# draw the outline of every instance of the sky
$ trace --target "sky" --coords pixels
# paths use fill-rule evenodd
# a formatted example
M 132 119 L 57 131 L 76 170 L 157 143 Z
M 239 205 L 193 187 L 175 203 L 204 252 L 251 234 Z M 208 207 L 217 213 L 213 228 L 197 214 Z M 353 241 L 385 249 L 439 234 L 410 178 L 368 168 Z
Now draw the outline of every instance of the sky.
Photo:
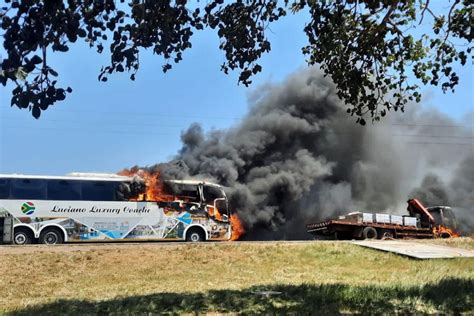
M 107 49 L 100 55 L 83 43 L 72 45 L 68 53 L 49 55 L 48 60 L 60 75 L 60 84 L 65 87 L 71 86 L 73 91 L 65 100 L 56 104 L 43 112 L 39 120 L 34 119 L 29 111 L 10 107 L 10 91 L 0 86 L 0 173 L 59 175 L 75 172 L 99 172 L 114 173 L 124 168 L 136 165 L 144 166 L 170 160 L 181 147 L 180 135 L 193 121 L 201 124 L 206 131 L 232 127 L 246 114 L 249 106 L 249 97 L 267 83 L 277 83 L 307 65 L 300 49 L 307 43 L 303 30 L 304 18 L 290 15 L 270 27 L 268 36 L 272 44 L 272 51 L 261 58 L 262 72 L 253 78 L 253 84 L 248 88 L 237 83 L 238 72 L 231 72 L 228 76 L 219 70 L 225 55 L 218 49 L 219 39 L 213 31 L 197 32 L 192 39 L 193 47 L 183 54 L 184 59 L 165 75 L 161 70 L 163 59 L 146 51 L 141 52 L 141 66 L 135 81 L 131 81 L 127 73 L 111 75 L 106 83 L 97 80 L 100 68 L 108 64 Z M 440 88 L 423 87 L 424 106 L 432 106 L 460 121 L 466 113 L 474 110 L 472 63 L 467 66 L 454 68 L 461 81 L 455 92 L 444 94 Z

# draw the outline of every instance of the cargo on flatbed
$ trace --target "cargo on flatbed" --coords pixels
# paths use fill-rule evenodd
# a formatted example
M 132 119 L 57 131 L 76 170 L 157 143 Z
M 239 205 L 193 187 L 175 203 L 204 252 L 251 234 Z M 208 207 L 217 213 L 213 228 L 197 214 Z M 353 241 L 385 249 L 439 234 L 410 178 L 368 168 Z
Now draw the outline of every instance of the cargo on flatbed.
M 353 212 L 346 215 L 340 216 L 338 218 L 316 223 L 311 223 L 306 226 L 307 232 L 314 235 L 333 236 L 337 239 L 354 239 L 411 238 L 435 238 L 440 237 L 445 238 L 459 236 L 456 232 L 457 227 L 457 223 L 453 213 L 450 207 L 441 206 L 425 208 L 417 199 L 412 199 L 408 201 L 408 211 L 409 215 L 395 215 L 379 213 Z

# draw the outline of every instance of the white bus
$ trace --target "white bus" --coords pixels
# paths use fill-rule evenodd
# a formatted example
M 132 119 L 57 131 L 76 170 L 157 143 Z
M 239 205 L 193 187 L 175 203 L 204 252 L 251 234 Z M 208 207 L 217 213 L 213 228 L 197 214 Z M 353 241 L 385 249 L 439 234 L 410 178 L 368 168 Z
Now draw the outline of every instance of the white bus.
M 147 240 L 156 240 L 160 239 L 197 241 L 212 240 L 229 240 L 231 236 L 227 198 L 222 187 L 216 184 L 199 181 L 167 181 L 163 183 L 163 198 L 158 201 L 147 200 L 145 183 L 142 178 L 95 174 L 71 174 L 67 176 L 0 175 L 0 216 L 12 216 L 14 223 L 14 243 L 20 245 L 33 243 L 54 244 L 73 241 Z

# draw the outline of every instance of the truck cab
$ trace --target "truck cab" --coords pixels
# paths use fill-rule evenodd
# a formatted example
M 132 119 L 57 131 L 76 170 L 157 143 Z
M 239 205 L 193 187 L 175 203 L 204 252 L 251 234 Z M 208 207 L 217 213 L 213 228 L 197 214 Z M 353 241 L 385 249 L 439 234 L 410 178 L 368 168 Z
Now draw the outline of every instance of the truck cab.
M 434 220 L 434 225 L 437 226 L 443 226 L 452 230 L 455 231 L 458 229 L 458 224 L 454 214 L 451 208 L 452 207 L 444 206 L 435 206 L 433 207 L 428 207 L 427 209 L 429 213 L 433 216 Z
M 456 232 L 458 229 L 458 224 L 451 208 L 446 206 L 435 206 L 426 208 L 416 199 L 410 199 L 408 202 L 408 207 L 407 209 L 410 215 L 419 218 L 421 228 L 427 228 L 431 229 L 436 237 L 447 238 L 460 235 Z

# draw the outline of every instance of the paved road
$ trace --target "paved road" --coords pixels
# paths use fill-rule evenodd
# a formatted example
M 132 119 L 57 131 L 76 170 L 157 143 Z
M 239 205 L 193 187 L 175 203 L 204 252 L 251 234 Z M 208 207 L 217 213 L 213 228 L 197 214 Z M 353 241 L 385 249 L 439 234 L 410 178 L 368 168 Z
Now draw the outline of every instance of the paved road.
M 133 247 L 138 247 L 142 249 L 155 249 L 161 247 L 183 247 L 191 244 L 203 247 L 221 245 L 234 245 L 236 246 L 245 244 L 258 245 L 278 244 L 293 245 L 332 242 L 350 243 L 379 250 L 391 252 L 420 259 L 439 258 L 474 257 L 474 250 L 469 250 L 437 245 L 429 243 L 425 239 L 422 243 L 418 240 L 384 240 L 362 241 L 305 240 L 303 241 L 224 241 L 197 243 L 193 243 L 178 241 L 168 241 L 114 242 L 100 243 L 96 242 L 72 243 L 51 246 L 43 245 L 32 245 L 22 246 L 8 245 L 0 246 L 0 255 L 11 254 L 26 254 L 47 252 L 51 253 L 58 252 L 67 252 L 100 250 L 121 249 Z
M 362 241 L 354 241 L 353 243 L 361 246 L 394 253 L 414 258 L 421 259 L 455 258 L 465 257 L 474 258 L 474 250 L 461 249 L 452 247 L 418 242 L 417 241 L 401 240 L 366 240 Z

